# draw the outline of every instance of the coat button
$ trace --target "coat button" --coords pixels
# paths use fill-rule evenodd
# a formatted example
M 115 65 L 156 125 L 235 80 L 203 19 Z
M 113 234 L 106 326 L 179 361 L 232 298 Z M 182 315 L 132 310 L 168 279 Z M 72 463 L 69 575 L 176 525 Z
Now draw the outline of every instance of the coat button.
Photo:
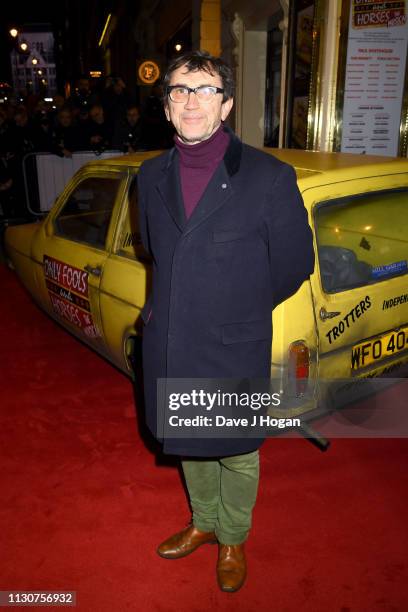
M 227 188 L 227 184 L 225 183 L 224 183 L 221 185 L 222 189 L 226 189 Z

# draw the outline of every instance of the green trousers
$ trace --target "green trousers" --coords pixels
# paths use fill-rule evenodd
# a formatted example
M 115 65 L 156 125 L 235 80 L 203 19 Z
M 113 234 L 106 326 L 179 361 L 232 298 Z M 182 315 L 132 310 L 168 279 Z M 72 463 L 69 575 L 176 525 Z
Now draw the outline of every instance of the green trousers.
M 220 458 L 202 459 L 182 459 L 182 466 L 190 498 L 193 515 L 193 523 L 195 527 L 203 531 L 215 531 L 218 540 L 223 544 L 240 544 L 246 540 L 251 525 L 252 511 L 255 504 L 259 479 L 259 450 L 250 453 Z

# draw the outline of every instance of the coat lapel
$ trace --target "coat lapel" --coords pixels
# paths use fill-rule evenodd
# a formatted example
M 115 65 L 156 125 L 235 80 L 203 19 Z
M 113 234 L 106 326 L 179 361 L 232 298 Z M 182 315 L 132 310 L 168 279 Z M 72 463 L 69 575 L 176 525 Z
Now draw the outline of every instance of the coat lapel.
M 228 127 L 224 125 L 224 129 L 230 136 L 230 142 L 228 146 L 223 160 L 219 165 L 206 188 L 201 198 L 190 217 L 187 221 L 184 230 L 185 234 L 190 233 L 234 195 L 231 177 L 238 172 L 240 166 L 242 151 L 242 143 Z
M 181 232 L 190 233 L 233 196 L 234 192 L 232 186 L 231 177 L 238 172 L 240 166 L 242 150 L 242 143 L 228 127 L 224 126 L 224 130 L 230 134 L 230 141 L 223 160 L 219 165 L 206 188 L 203 195 L 188 220 L 186 219 L 180 179 L 178 153 L 174 147 L 170 152 L 163 170 L 164 176 L 156 186 L 171 216 Z
M 202 196 L 188 220 L 184 229 L 184 233 L 187 234 L 194 230 L 212 214 L 217 210 L 228 200 L 233 196 L 233 190 L 230 178 L 225 167 L 224 162 L 221 162 L 209 182 Z
M 167 163 L 163 170 L 164 174 L 163 177 L 156 186 L 170 214 L 180 231 L 183 231 L 186 221 L 184 205 L 181 190 L 181 183 L 179 173 L 178 155 L 174 149 L 172 149 L 169 154 L 169 158 Z

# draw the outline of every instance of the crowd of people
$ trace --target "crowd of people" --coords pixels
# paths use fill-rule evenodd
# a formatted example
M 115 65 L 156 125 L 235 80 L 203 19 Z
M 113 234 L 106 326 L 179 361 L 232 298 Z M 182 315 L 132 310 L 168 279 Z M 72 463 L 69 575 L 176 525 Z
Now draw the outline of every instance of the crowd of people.
M 50 100 L 33 96 L 10 98 L 0 106 L 0 214 L 5 218 L 24 216 L 27 212 L 23 182 L 22 162 L 27 153 L 46 152 L 69 158 L 76 151 L 92 151 L 99 154 L 107 150 L 115 150 L 127 153 L 172 147 L 172 132 L 163 112 L 160 87 L 155 84 L 142 105 L 138 104 L 128 90 L 120 77 L 108 77 L 102 91 L 92 88 L 89 78 L 81 77 L 77 82 L 72 95 L 68 97 L 57 95 Z

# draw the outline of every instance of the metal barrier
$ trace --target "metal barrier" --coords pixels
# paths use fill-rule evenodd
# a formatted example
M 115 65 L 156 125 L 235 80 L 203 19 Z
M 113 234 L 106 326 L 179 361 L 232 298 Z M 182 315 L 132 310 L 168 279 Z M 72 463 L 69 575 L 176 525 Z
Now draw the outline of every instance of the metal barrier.
M 92 160 L 108 158 L 123 154 L 123 151 L 112 150 L 102 152 L 99 155 L 92 151 L 82 151 L 73 153 L 71 158 L 60 157 L 54 154 L 48 153 L 29 153 L 23 159 L 22 165 L 25 195 L 28 211 L 33 215 L 44 215 L 51 209 L 56 199 L 63 190 L 68 182 L 80 167 Z

